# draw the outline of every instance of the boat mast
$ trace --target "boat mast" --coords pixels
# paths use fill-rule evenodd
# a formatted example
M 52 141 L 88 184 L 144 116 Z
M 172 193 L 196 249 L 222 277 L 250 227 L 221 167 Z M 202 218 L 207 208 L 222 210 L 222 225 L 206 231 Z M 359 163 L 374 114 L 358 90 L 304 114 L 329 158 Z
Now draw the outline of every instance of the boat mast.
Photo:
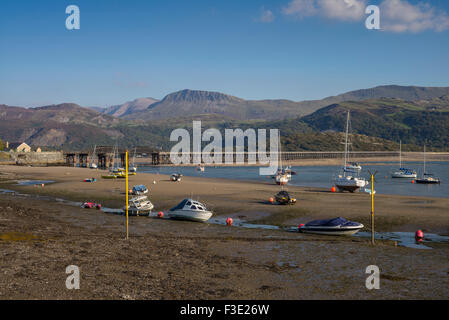
M 400 168 L 402 168 L 402 154 L 401 151 L 402 153 L 401 141 L 400 139 Z
M 135 167 L 134 163 L 135 163 L 136 148 L 135 146 L 134 155 L 133 153 L 132 167 Z
M 348 109 L 347 116 L 346 126 L 345 141 L 345 147 L 344 164 L 344 169 L 347 169 L 346 168 L 348 159 L 347 155 L 348 151 L 348 140 L 349 122 L 349 115 L 350 113 Z M 345 174 L 345 170 L 344 171 Z
M 113 164 L 113 169 L 119 168 L 118 167 L 118 163 L 116 157 L 117 159 L 118 153 L 118 145 L 116 142 L 116 145 L 114 147 Z
M 278 131 L 278 148 L 279 160 L 280 170 L 282 173 L 282 159 L 281 148 L 281 144 L 280 131 Z
M 424 145 L 424 156 L 423 154 L 424 158 L 424 176 L 426 173 L 426 145 Z

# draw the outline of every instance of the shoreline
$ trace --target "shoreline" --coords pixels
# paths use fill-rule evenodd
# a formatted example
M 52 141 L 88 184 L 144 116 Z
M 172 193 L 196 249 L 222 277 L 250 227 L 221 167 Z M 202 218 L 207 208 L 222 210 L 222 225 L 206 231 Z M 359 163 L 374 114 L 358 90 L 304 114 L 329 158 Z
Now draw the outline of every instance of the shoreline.
M 204 201 L 217 215 L 242 216 L 249 222 L 278 225 L 295 225 L 316 219 L 322 219 L 340 216 L 358 221 L 368 226 L 370 214 L 370 195 L 365 193 L 333 193 L 325 188 L 290 186 L 285 187 L 298 201 L 297 205 L 287 207 L 268 204 L 268 199 L 280 190 L 279 186 L 268 182 L 232 179 L 184 176 L 180 183 L 171 182 L 168 175 L 145 173 L 139 173 L 135 176 L 129 176 L 130 186 L 144 184 L 150 189 L 149 196 L 156 210 L 166 211 L 184 199 L 192 196 Z M 100 178 L 104 171 L 81 168 L 57 167 L 28 167 L 24 168 L 0 166 L 0 188 L 80 202 L 90 201 L 99 203 L 107 207 L 123 207 L 125 197 L 125 179 L 107 180 Z M 424 231 L 444 235 L 449 235 L 449 225 L 445 211 L 449 204 L 449 198 L 378 194 L 375 197 L 375 202 L 378 231 L 402 231 L 413 232 L 420 228 Z M 43 187 L 21 186 L 11 182 L 16 180 L 49 180 L 56 181 Z M 94 183 L 81 182 L 87 177 L 95 177 L 98 181 Z M 426 210 L 426 216 L 422 216 L 422 210 Z

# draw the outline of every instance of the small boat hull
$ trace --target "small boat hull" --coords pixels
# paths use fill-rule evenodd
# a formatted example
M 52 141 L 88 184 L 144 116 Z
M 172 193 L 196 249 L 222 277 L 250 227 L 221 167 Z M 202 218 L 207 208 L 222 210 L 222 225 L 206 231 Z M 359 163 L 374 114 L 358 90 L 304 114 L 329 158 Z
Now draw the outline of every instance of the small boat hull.
M 123 214 L 126 214 L 126 210 L 128 207 L 128 215 L 131 216 L 147 216 L 151 213 L 154 206 L 151 202 L 152 201 L 149 201 L 147 196 L 140 196 L 129 199 L 128 206 L 123 208 Z
M 410 169 L 402 169 L 402 168 L 397 171 L 393 172 L 391 175 L 392 178 L 417 178 L 417 173 L 414 171 Z
M 115 175 L 108 175 L 106 176 L 102 176 L 103 179 L 115 179 L 118 177 Z
M 137 210 L 129 209 L 128 212 L 128 216 L 149 216 L 151 212 L 151 210 Z M 126 211 L 125 210 L 123 214 L 126 215 Z
M 338 189 L 340 191 L 348 191 L 352 193 L 356 191 L 361 188 L 365 187 L 367 183 L 366 180 L 355 177 L 349 176 L 339 176 L 335 181 L 335 185 Z
M 390 176 L 393 178 L 405 178 L 409 179 L 412 178 L 416 178 L 417 176 L 417 174 L 404 174 L 398 173 L 394 173 Z
M 213 214 L 212 212 L 208 211 L 202 211 L 202 212 L 186 210 L 178 210 L 170 212 L 169 213 L 169 218 L 177 220 L 184 220 L 198 222 L 205 222 L 211 218 Z
M 346 220 L 346 219 L 339 217 L 331 219 L 323 220 L 318 220 L 312 221 L 300 227 L 299 231 L 303 233 L 307 233 L 325 235 L 352 235 L 356 233 L 364 227 L 364 225 L 360 223 Z
M 315 234 L 326 235 L 353 235 L 363 228 L 362 224 L 361 227 L 347 228 L 330 228 L 320 227 L 322 228 L 314 227 L 302 227 L 300 228 L 300 232 L 305 233 Z
M 441 183 L 440 180 L 432 180 L 422 179 L 418 179 L 414 181 L 419 184 L 439 184 Z
M 361 188 L 359 186 L 351 185 L 336 185 L 337 189 L 340 191 L 348 191 L 352 193 L 356 191 Z
M 286 174 L 278 174 L 275 178 L 275 183 L 278 185 L 285 185 L 287 184 L 289 180 Z

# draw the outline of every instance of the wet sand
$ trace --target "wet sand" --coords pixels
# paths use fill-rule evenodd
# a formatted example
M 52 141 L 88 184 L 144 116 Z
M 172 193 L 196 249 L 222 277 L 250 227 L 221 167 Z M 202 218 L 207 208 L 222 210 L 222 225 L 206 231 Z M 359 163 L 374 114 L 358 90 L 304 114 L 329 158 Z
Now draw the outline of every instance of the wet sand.
M 154 204 L 157 211 L 164 211 L 173 207 L 185 198 L 192 197 L 203 202 L 218 215 L 238 217 L 244 220 L 261 223 L 279 225 L 295 225 L 316 219 L 342 216 L 369 225 L 370 213 L 370 195 L 365 193 L 333 193 L 328 189 L 291 186 L 284 187 L 298 200 L 295 206 L 281 206 L 269 204 L 268 200 L 281 189 L 268 178 L 266 182 L 238 181 L 227 179 L 202 178 L 183 176 L 181 182 L 177 183 L 170 181 L 170 177 L 166 175 L 140 173 L 135 176 L 130 176 L 129 181 L 130 189 L 133 185 L 144 184 L 149 188 L 151 200 Z M 64 199 L 82 202 L 87 201 L 100 203 L 105 207 L 118 208 L 125 206 L 125 179 L 106 180 L 101 178 L 106 172 L 102 170 L 92 170 L 84 168 L 58 167 L 32 167 L 0 166 L 0 188 L 17 190 L 22 192 L 53 196 Z M 449 199 L 390 195 L 375 195 L 375 202 L 376 231 L 415 231 L 419 228 L 426 232 L 449 235 L 449 221 L 448 217 Z M 43 187 L 27 186 L 18 186 L 16 180 L 51 180 L 56 182 Z M 93 177 L 98 180 L 94 183 L 87 183 L 82 180 Z
M 447 244 L 430 244 L 433 250 L 420 250 L 394 246 L 392 242 L 378 241 L 374 247 L 364 238 L 315 236 L 274 230 L 252 229 L 139 217 L 130 217 L 130 240 L 124 241 L 124 217 L 43 200 L 0 194 L 0 234 L 1 258 L 0 298 L 87 299 L 366 299 L 447 299 L 449 295 L 449 248 Z M 340 194 L 312 188 L 288 187 L 299 202 L 294 206 L 279 206 L 267 204 L 267 199 L 280 189 L 277 185 L 227 180 L 185 177 L 180 183 L 170 182 L 167 176 L 144 174 L 130 177 L 130 185 L 143 183 L 149 186 L 151 199 L 157 210 L 166 210 L 192 193 L 194 197 L 206 203 L 219 216 L 231 216 L 254 222 L 288 226 L 318 218 L 341 216 L 362 222 L 369 227 L 369 196 L 365 194 Z M 105 172 L 86 169 L 61 167 L 43 168 L 0 166 L 0 188 L 79 201 L 95 201 L 109 207 L 123 206 L 125 180 L 104 180 L 99 177 Z M 433 199 L 379 195 L 376 199 L 376 223 L 378 231 L 415 231 L 418 226 L 426 232 L 447 234 L 449 230 L 447 214 L 449 199 Z M 373 263 L 381 269 L 381 290 L 367 290 L 365 286 L 365 268 Z M 65 267 L 71 264 L 78 265 L 81 271 L 81 290 L 65 289 Z M 53 180 L 57 182 L 42 187 L 18 186 L 12 180 Z M 99 182 L 86 184 L 81 180 L 95 176 Z

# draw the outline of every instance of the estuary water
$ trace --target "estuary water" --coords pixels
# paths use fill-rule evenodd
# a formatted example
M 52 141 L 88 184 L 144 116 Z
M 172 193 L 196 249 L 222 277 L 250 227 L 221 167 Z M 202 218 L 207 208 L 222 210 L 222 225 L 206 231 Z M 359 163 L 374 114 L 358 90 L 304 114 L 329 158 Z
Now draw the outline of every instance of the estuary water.
M 391 172 L 398 169 L 398 162 L 378 162 L 362 163 L 362 169 L 359 176 L 369 179 L 369 175 L 368 171 L 377 172 L 375 179 L 375 189 L 377 194 L 386 194 L 449 198 L 449 162 L 434 162 L 428 162 L 426 171 L 433 174 L 441 179 L 441 184 L 437 185 L 424 185 L 412 183 L 412 179 L 398 179 L 391 178 Z M 274 183 L 272 179 L 266 176 L 259 175 L 259 167 L 243 166 L 207 166 L 204 172 L 197 171 L 196 167 L 192 166 L 185 167 L 177 166 L 165 166 L 143 167 L 138 167 L 138 172 L 143 172 L 165 174 L 180 173 L 186 176 L 217 178 L 222 178 L 238 180 L 247 180 L 264 181 L 268 183 Z M 292 170 L 298 174 L 293 176 L 288 185 L 308 187 L 331 188 L 333 185 L 333 179 L 340 168 L 339 166 L 293 166 Z M 410 162 L 402 166 L 418 171 L 418 178 L 423 172 L 422 163 L 416 162 Z

